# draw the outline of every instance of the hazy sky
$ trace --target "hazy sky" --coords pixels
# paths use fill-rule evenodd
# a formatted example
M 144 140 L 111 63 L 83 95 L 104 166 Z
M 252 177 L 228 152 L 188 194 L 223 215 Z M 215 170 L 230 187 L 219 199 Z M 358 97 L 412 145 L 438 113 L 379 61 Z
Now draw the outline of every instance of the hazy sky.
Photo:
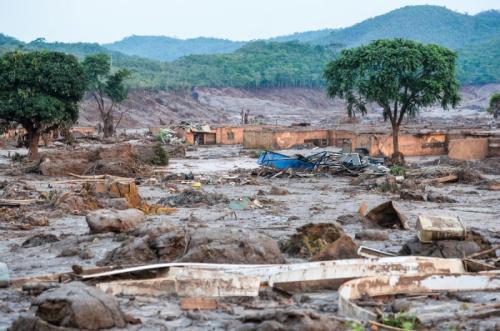
M 43 37 L 50 41 L 93 41 L 102 43 L 115 41 L 132 34 L 141 35 L 162 35 L 189 38 L 201 36 L 218 37 L 236 40 L 247 40 L 272 37 L 296 32 L 326 28 L 336 28 L 349 26 L 364 19 L 375 16 L 406 5 L 431 4 L 443 6 L 464 13 L 474 14 L 487 9 L 500 9 L 500 0 L 429 0 L 425 1 L 413 0 L 258 0 L 0 0 L 0 32 L 17 38 L 24 41 L 30 41 L 39 37 Z

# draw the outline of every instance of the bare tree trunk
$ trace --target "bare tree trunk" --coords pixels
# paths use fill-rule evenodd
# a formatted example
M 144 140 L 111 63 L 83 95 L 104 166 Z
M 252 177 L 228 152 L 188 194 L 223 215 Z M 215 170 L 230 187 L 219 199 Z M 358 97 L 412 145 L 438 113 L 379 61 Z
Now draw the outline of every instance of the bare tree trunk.
M 28 141 L 29 145 L 28 158 L 29 160 L 34 161 L 39 159 L 38 146 L 39 141 L 41 133 L 41 130 L 38 128 L 29 128 L 31 129 L 27 129 L 28 133 Z
M 113 117 L 113 113 L 114 112 L 110 111 L 104 116 L 103 121 L 103 134 L 104 138 L 108 138 L 113 136 L 115 131 L 114 125 L 113 122 L 114 122 Z
M 397 126 L 393 126 L 392 130 L 393 146 L 393 155 L 395 155 L 399 154 L 399 126 L 395 125 Z

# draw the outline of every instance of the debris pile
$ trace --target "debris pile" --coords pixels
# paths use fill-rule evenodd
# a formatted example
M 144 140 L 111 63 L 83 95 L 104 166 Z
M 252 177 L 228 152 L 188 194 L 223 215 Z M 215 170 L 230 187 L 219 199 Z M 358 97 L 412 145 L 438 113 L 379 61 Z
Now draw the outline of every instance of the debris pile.
M 188 188 L 177 194 L 166 197 L 159 200 L 158 204 L 165 206 L 173 207 L 178 206 L 194 206 L 202 204 L 210 205 L 211 206 L 220 203 L 228 203 L 229 201 L 227 197 L 222 194 L 218 193 L 214 193 L 206 192 L 203 190 L 199 190 L 191 188 Z

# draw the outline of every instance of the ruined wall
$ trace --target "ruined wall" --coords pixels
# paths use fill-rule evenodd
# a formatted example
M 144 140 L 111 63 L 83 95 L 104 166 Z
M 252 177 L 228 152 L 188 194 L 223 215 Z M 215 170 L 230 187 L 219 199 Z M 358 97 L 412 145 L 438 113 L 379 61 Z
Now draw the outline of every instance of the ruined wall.
M 313 140 L 317 140 L 324 141 L 325 145 L 329 145 L 328 141 L 329 139 L 328 130 L 317 130 L 297 131 L 278 131 L 274 132 L 273 137 L 273 147 L 281 149 L 290 148 L 296 145 L 308 143 L 312 143 Z
M 413 135 L 409 134 L 401 134 L 399 137 L 399 150 L 406 156 L 417 156 L 440 155 L 446 154 L 446 133 L 431 133 L 429 134 L 417 134 Z M 372 143 L 370 149 L 370 154 L 373 156 L 379 155 L 388 156 L 392 155 L 393 151 L 393 143 L 391 135 L 378 135 L 372 137 Z
M 489 143 L 487 138 L 467 138 L 463 139 L 454 139 L 449 141 L 448 148 L 448 156 L 453 159 L 464 160 L 482 160 L 488 156 L 488 147 Z
M 216 143 L 226 145 L 239 144 L 243 144 L 243 135 L 245 128 L 241 127 L 233 126 L 235 127 L 220 127 L 215 129 L 216 137 Z
M 274 136 L 272 131 L 267 131 L 255 129 L 256 130 L 245 130 L 243 136 L 243 145 L 245 148 L 266 149 L 270 149 L 274 148 Z

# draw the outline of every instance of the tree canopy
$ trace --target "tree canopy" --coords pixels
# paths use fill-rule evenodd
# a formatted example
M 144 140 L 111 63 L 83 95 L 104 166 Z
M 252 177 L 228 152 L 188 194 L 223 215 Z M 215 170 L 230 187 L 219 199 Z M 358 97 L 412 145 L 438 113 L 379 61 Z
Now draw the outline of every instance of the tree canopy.
M 449 106 L 455 107 L 459 100 L 458 90 L 459 86 L 455 72 L 456 53 L 443 47 L 435 45 L 427 45 L 417 42 L 401 39 L 379 40 L 365 46 L 343 50 L 338 58 L 327 65 L 324 76 L 327 80 L 327 92 L 330 97 L 339 97 L 347 100 L 347 111 L 350 116 L 354 116 L 357 112 L 366 113 L 366 104 L 373 102 L 378 104 L 383 110 L 384 119 L 389 119 L 393 128 L 394 146 L 394 153 L 398 152 L 397 136 L 399 132 L 399 128 L 405 116 L 411 117 L 416 116 L 421 108 L 438 103 L 445 109 Z
M 78 118 L 78 103 L 83 96 L 85 88 L 85 79 L 82 67 L 74 56 L 58 52 L 40 51 L 26 53 L 17 51 L 7 53 L 0 58 L 0 118 L 6 121 L 19 123 L 27 130 L 30 142 L 30 155 L 32 159 L 38 158 L 37 145 L 40 134 L 55 128 L 62 124 L 75 122 Z
M 100 114 L 103 124 L 104 136 L 109 137 L 113 134 L 116 128 L 114 121 L 114 114 L 115 106 L 127 98 L 128 90 L 124 83 L 131 73 L 126 69 L 120 69 L 113 73 L 111 71 L 111 66 L 110 57 L 104 53 L 86 56 L 84 60 L 83 65 L 87 89 L 92 95 L 97 103 Z M 110 100 L 106 106 L 106 98 Z

